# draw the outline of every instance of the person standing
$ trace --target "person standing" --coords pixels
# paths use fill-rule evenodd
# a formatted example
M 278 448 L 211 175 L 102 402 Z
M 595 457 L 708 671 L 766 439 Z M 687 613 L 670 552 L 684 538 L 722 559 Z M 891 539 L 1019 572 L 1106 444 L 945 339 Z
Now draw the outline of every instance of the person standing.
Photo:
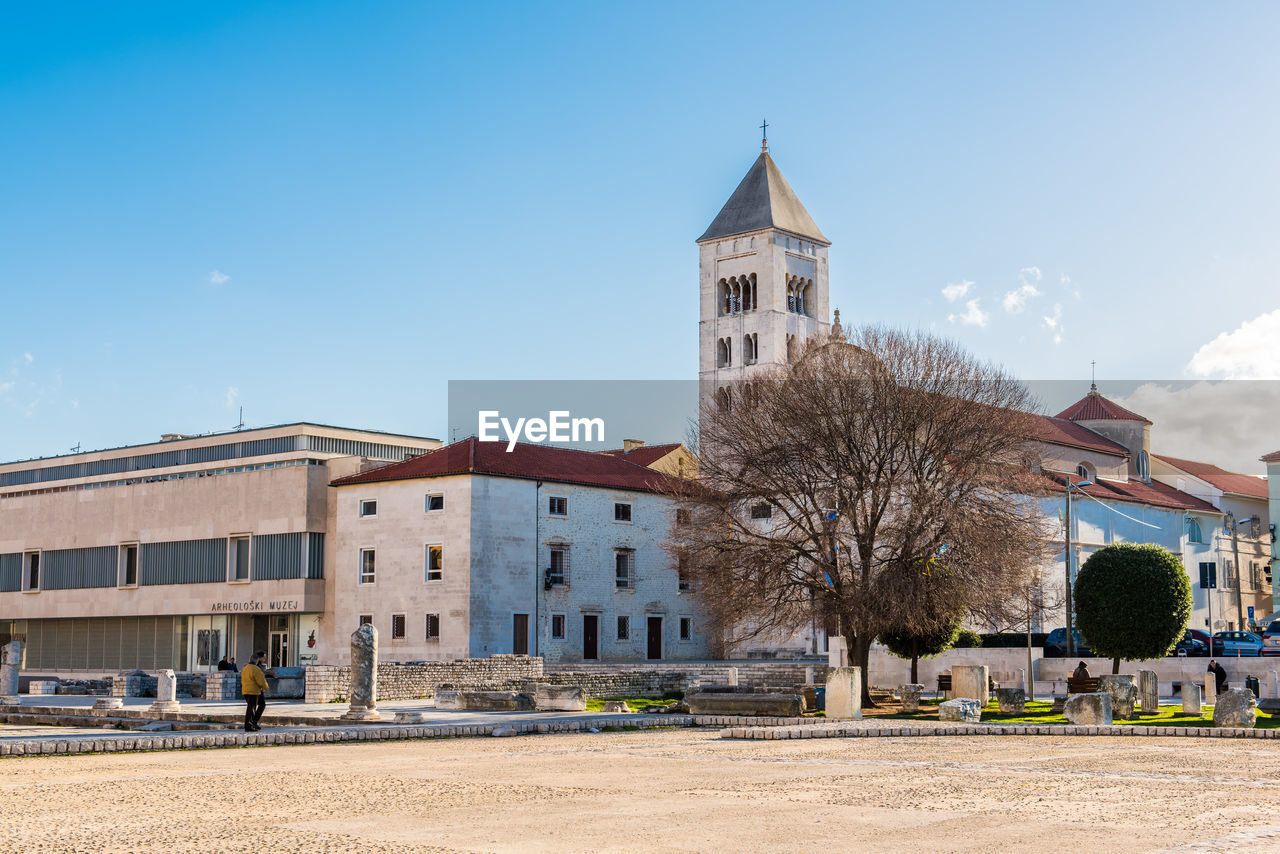
M 1211 660 L 1206 671 L 1213 673 L 1215 677 L 1216 689 L 1216 693 L 1222 693 L 1227 684 L 1227 673 L 1223 667 L 1215 660 Z
M 227 671 L 232 669 L 232 668 L 225 655 L 224 655 L 218 663 L 217 668 L 218 671 Z
M 241 672 L 242 693 L 246 701 L 246 710 L 244 722 L 245 732 L 260 731 L 260 720 L 265 708 L 265 700 L 268 684 L 265 675 L 258 664 L 266 655 L 260 652 L 251 656 L 250 661 Z

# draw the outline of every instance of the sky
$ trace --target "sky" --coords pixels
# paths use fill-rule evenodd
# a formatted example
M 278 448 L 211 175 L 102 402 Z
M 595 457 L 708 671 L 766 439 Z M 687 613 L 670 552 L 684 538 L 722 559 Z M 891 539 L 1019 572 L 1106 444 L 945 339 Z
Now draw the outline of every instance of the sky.
M 886 324 L 944 334 L 1029 381 L 1070 379 L 1138 382 L 1173 415 L 1187 404 L 1157 393 L 1173 380 L 1280 380 L 1280 19 L 1278 3 L 981 4 L 901 3 L 532 3 L 6 4 L 0 52 L 0 460 L 24 459 L 235 427 L 304 420 L 446 438 L 448 380 L 689 380 L 697 375 L 698 268 L 695 242 L 758 155 L 761 118 L 768 117 L 770 152 L 831 245 L 831 302 L 846 323 Z M 1234 453 L 1240 467 L 1280 445 L 1275 396 L 1269 413 L 1246 395 L 1226 413 L 1247 439 L 1191 449 L 1199 459 Z

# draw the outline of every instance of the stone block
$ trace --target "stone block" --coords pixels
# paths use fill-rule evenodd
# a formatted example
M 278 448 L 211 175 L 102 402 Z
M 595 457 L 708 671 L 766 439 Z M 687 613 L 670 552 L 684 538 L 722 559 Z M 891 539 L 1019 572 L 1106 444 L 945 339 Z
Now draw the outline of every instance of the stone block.
M 624 700 L 608 700 L 603 703 L 602 711 L 606 713 L 630 713 L 633 711 Z
M 903 712 L 918 712 L 920 699 L 925 689 L 924 685 L 916 683 L 901 685 L 899 692 Z
M 161 670 L 157 676 L 157 686 L 156 699 L 149 709 L 154 712 L 175 712 L 180 710 L 181 706 L 177 698 L 177 679 L 173 670 Z
M 831 668 L 842 669 L 848 668 L 849 657 L 846 639 L 842 635 L 828 638 L 828 665 Z
M 952 684 L 951 695 L 952 699 L 967 698 L 978 700 L 981 706 L 985 706 L 989 700 L 989 674 L 987 665 L 953 665 L 951 669 Z
M 586 697 L 584 689 L 580 686 L 574 685 L 564 685 L 536 684 L 534 691 L 534 698 L 535 708 L 541 710 L 586 711 Z
M 706 693 L 701 692 L 690 695 L 686 700 L 693 715 L 736 715 L 778 717 L 800 717 L 803 711 L 803 698 L 797 694 L 717 693 Z
M 1182 709 L 1184 713 L 1200 715 L 1202 712 L 1201 693 L 1199 684 L 1193 681 L 1185 680 L 1181 684 L 1181 689 Z
M 406 711 L 396 713 L 393 722 L 397 724 L 413 724 L 422 723 L 426 720 L 425 716 L 422 712 Z
M 93 706 L 94 709 L 107 710 L 122 709 L 124 705 L 122 698 L 114 697 L 107 697 L 96 700 Z
M 862 687 L 862 672 L 860 667 L 832 667 L 828 674 L 825 693 L 825 711 L 828 720 L 862 719 L 861 699 Z
M 1138 670 L 1138 689 L 1141 705 L 1141 711 L 1145 714 L 1157 714 L 1159 710 L 1159 681 L 1158 674 L 1151 670 Z
M 1000 712 L 1004 714 L 1021 714 L 1025 713 L 1026 693 L 1022 687 L 1016 688 L 997 688 L 995 692 Z
M 1256 722 L 1256 699 L 1251 690 L 1240 688 L 1227 688 L 1218 696 L 1214 709 L 1213 720 L 1216 727 L 1253 729 Z
M 524 693 L 499 691 L 458 691 L 460 708 L 465 710 L 486 711 L 528 711 L 534 709 L 534 701 L 532 696 Z
M 976 723 L 980 721 L 982 704 L 975 698 L 956 698 L 944 702 L 939 705 L 939 720 L 969 723 Z
M 1078 725 L 1112 725 L 1113 721 L 1112 700 L 1112 695 L 1107 692 L 1101 691 L 1097 693 L 1071 695 L 1065 703 L 1064 714 L 1070 723 Z
M 1129 719 L 1135 717 L 1135 710 L 1138 694 L 1138 689 L 1133 683 L 1133 676 L 1124 674 L 1110 674 L 1099 677 L 1098 691 L 1108 693 L 1111 698 L 1111 710 L 1115 718 Z
M 56 695 L 59 682 L 50 680 L 33 680 L 28 683 L 28 695 Z

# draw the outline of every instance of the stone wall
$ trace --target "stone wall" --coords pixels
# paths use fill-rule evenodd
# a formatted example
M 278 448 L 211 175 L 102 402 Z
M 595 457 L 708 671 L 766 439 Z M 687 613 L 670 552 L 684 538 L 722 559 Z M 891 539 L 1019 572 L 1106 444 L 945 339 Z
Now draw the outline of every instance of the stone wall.
M 225 671 L 207 674 L 205 678 L 205 698 L 213 700 L 232 700 L 241 699 L 241 676 L 239 672 Z
M 157 693 L 158 677 L 141 671 L 127 671 L 112 677 L 110 695 L 114 697 L 155 697 Z M 188 698 L 205 698 L 206 683 L 210 674 L 186 672 L 177 672 L 176 676 L 177 696 Z
M 541 658 L 510 655 L 496 655 L 485 658 L 466 659 L 444 662 L 424 662 L 412 664 L 382 663 L 378 665 L 377 700 L 428 698 L 433 696 L 436 684 L 448 683 L 460 689 L 503 689 L 510 684 L 541 681 L 543 676 L 543 662 Z M 305 702 L 322 703 L 348 697 L 350 688 L 350 666 L 316 665 L 305 669 Z
M 737 685 L 748 688 L 787 687 L 805 684 L 808 668 L 813 667 L 815 684 L 825 684 L 827 669 L 825 660 L 741 660 L 620 662 L 576 662 L 558 667 L 553 665 L 548 666 L 548 674 L 543 681 L 567 684 L 558 681 L 559 677 L 574 674 L 580 677 L 607 677 L 620 681 L 635 673 L 636 688 L 646 684 L 642 673 L 660 674 L 667 679 L 683 678 L 687 685 L 728 685 L 730 681 L 730 669 L 737 669 Z M 611 696 L 651 696 L 644 693 L 615 693 Z M 687 690 L 684 686 L 658 692 L 657 697 L 667 690 Z M 588 696 L 597 696 L 588 689 Z

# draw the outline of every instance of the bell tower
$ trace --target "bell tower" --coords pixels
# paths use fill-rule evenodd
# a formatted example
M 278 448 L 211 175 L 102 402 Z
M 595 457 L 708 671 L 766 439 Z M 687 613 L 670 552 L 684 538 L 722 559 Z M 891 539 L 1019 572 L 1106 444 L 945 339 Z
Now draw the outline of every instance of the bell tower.
M 806 340 L 829 333 L 828 254 L 829 243 L 792 190 L 768 152 L 767 139 L 763 141 L 761 153 L 704 234 L 697 241 L 700 248 L 700 279 L 699 378 L 703 394 L 725 395 L 731 383 L 749 379 L 768 365 L 785 365 L 798 356 Z

